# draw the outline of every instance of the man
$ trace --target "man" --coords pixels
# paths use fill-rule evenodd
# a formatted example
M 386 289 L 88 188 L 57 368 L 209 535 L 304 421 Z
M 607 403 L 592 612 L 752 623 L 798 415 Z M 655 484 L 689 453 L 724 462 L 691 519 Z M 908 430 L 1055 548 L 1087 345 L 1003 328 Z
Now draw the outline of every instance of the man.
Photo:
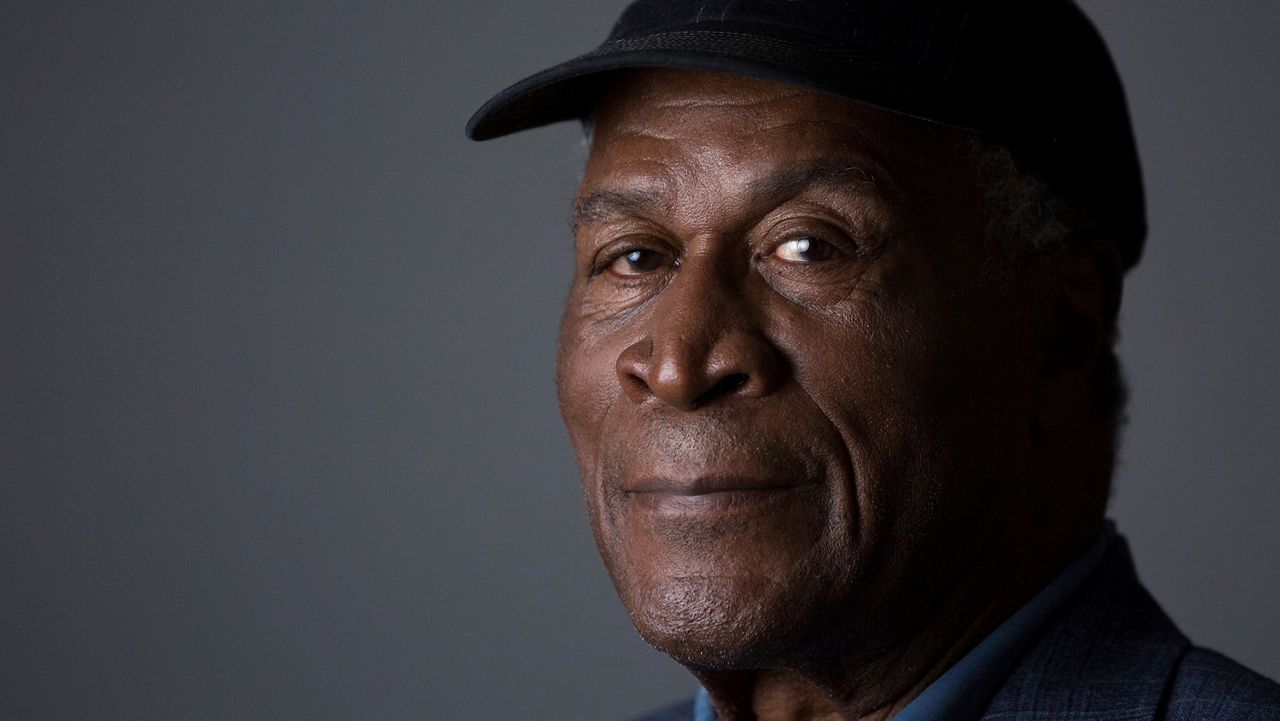
M 641 636 L 688 668 L 703 686 L 698 698 L 649 719 L 947 719 L 1280 718 L 1280 687 L 1216 654 L 1190 645 L 1136 582 L 1124 541 L 1103 523 L 1123 392 L 1112 348 L 1123 273 L 1139 259 L 1146 226 L 1136 154 L 1119 80 L 1094 29 L 1067 0 L 637 1 L 599 49 L 510 87 L 479 111 L 467 130 L 478 140 L 570 117 L 584 119 L 592 148 L 575 206 L 576 262 L 560 338 L 558 385 L 599 550 Z

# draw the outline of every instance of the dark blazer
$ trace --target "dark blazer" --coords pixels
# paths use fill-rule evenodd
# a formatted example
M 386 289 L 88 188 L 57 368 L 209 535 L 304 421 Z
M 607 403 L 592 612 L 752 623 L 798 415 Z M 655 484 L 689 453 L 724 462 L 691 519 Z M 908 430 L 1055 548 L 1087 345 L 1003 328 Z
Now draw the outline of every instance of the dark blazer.
M 1115 536 L 1099 565 L 1070 599 L 1051 617 L 984 712 L 982 721 L 1280 721 L 1280 686 L 1211 650 L 1192 646 L 1139 583 L 1126 542 Z M 692 721 L 692 701 L 687 701 L 649 715 L 637 721 Z

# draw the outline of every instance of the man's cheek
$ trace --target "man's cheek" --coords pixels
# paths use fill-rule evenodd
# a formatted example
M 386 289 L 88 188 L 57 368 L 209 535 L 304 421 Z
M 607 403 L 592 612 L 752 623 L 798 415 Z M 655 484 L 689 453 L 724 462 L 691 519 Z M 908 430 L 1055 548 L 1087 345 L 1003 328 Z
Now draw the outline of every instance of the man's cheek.
M 607 377 L 600 372 L 600 361 L 583 353 L 581 340 L 567 333 L 562 336 L 557 362 L 557 393 L 561 413 L 576 448 L 598 429 L 603 411 L 607 406 Z

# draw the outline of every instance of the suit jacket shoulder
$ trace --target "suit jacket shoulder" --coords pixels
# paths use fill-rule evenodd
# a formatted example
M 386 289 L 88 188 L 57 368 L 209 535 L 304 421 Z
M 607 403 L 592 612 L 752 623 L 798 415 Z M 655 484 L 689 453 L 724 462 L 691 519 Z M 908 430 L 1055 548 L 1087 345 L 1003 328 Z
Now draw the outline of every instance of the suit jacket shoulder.
M 1126 541 L 1117 535 L 1097 569 L 1044 627 L 982 717 L 984 721 L 1036 720 L 1083 721 L 1183 721 L 1280 720 L 1280 686 L 1214 652 L 1192 646 L 1137 580 Z
M 1238 719 L 1242 721 L 1267 721 L 1280 719 L 1280 685 L 1213 651 L 1197 647 L 1192 649 L 1183 657 L 1172 683 L 1167 709 L 1167 721 L 1191 721 L 1201 719 Z

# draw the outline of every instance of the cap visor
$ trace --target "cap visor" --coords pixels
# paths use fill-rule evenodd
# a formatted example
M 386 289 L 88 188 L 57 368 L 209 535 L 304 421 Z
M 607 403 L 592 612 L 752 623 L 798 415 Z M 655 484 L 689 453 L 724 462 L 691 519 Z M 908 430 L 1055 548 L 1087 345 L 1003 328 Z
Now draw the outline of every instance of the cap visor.
M 472 140 L 487 140 L 530 128 L 586 116 L 594 105 L 603 77 L 614 71 L 636 68 L 678 68 L 717 71 L 767 79 L 829 93 L 907 115 L 948 122 L 933 115 L 918 80 L 912 74 L 842 47 L 787 43 L 759 36 L 724 32 L 690 31 L 615 42 L 526 78 L 495 95 L 472 116 L 465 130 Z

